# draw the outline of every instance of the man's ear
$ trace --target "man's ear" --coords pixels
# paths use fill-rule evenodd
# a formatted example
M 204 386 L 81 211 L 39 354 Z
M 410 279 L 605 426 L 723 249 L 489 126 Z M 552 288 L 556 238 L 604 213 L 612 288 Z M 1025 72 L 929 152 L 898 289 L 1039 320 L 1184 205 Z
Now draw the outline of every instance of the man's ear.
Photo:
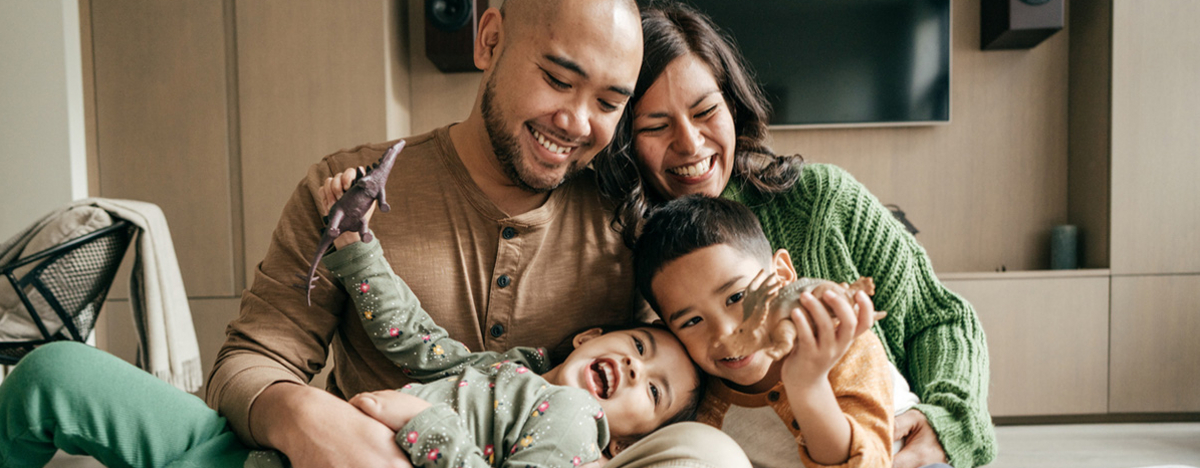
M 778 249 L 772 257 L 772 266 L 775 273 L 785 285 L 797 279 L 797 274 L 787 249 Z
M 599 328 L 593 328 L 575 335 L 572 341 L 574 348 L 577 348 L 586 342 L 603 335 L 603 331 Z
M 498 8 L 488 8 L 480 18 L 478 30 L 474 44 L 473 60 L 476 67 L 482 70 L 490 69 L 498 56 L 499 49 L 504 37 L 502 17 Z

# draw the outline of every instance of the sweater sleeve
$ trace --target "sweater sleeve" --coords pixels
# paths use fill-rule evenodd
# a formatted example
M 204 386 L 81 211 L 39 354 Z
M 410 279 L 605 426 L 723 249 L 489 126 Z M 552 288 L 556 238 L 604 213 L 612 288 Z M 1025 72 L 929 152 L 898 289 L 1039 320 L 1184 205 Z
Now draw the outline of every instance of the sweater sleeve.
M 353 299 L 357 313 L 374 345 L 407 375 L 421 382 L 428 382 L 457 374 L 467 367 L 484 366 L 505 361 L 526 365 L 536 373 L 547 372 L 549 365 L 544 349 L 516 348 L 503 354 L 494 352 L 471 352 L 465 345 L 449 336 L 446 330 L 436 324 L 422 307 L 417 297 L 403 280 L 396 275 L 385 258 L 378 238 L 368 243 L 356 242 L 325 256 L 322 262 L 343 285 Z
M 841 239 L 859 275 L 873 277 L 878 288 L 873 299 L 876 309 L 888 312 L 888 316 L 876 325 L 876 331 L 886 343 L 889 354 L 923 402 L 916 407 L 927 417 L 952 465 L 961 468 L 983 465 L 995 458 L 995 436 L 987 406 L 989 366 L 985 335 L 975 312 L 968 302 L 942 285 L 936 277 L 926 252 L 879 201 L 845 171 L 833 166 L 817 165 L 806 169 L 806 180 L 817 180 L 804 188 L 823 187 L 832 199 L 826 229 L 830 238 Z
M 822 465 L 811 459 L 802 440 L 797 440 L 802 461 L 806 467 L 853 468 L 888 467 L 892 465 L 892 438 L 894 423 L 889 365 L 878 338 L 870 334 L 865 334 L 854 342 L 841 361 L 831 370 L 829 379 L 840 409 L 850 425 L 851 433 L 849 456 L 846 462 L 838 465 Z

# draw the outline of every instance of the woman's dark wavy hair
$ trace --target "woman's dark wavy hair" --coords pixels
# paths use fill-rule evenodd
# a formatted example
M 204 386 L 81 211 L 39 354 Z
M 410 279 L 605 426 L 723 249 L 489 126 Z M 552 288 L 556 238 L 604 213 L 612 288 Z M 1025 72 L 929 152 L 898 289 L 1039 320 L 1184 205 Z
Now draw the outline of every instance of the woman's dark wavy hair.
M 664 201 L 640 176 L 633 143 L 632 114 L 637 102 L 671 62 L 682 56 L 693 54 L 710 68 L 732 114 L 737 135 L 732 177 L 744 180 L 760 192 L 774 194 L 789 190 L 800 177 L 803 159 L 800 155 L 776 155 L 766 144 L 770 107 L 747 65 L 730 38 L 721 33 L 706 15 L 686 5 L 673 1 L 653 2 L 641 10 L 644 44 L 643 62 L 633 96 L 627 105 L 611 144 L 593 163 L 601 192 L 616 204 L 612 227 L 622 234 L 626 244 L 632 247 L 638 231 L 651 210 Z

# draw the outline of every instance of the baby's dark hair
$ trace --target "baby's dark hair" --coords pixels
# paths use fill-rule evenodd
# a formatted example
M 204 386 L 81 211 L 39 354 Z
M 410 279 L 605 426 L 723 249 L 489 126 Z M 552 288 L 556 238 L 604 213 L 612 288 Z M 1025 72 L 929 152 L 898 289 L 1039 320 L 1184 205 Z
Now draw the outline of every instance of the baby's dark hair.
M 677 413 L 666 420 L 659 428 L 679 422 L 695 421 L 699 407 L 704 398 L 709 376 L 693 361 L 689 360 L 697 379 L 695 388 L 688 396 L 684 406 Z M 565 350 L 573 348 L 573 338 L 577 335 L 593 328 L 599 328 L 603 334 L 642 328 L 647 328 L 663 330 L 674 336 L 666 326 L 660 323 L 630 322 L 622 324 L 601 325 L 584 329 L 572 334 L 551 353 L 553 365 L 559 365 L 570 352 Z M 640 434 L 633 438 L 638 439 L 649 434 Z
M 671 201 L 660 206 L 652 212 L 635 244 L 633 251 L 635 283 L 638 290 L 656 312 L 663 313 L 654 297 L 651 284 L 655 276 L 669 263 L 695 251 L 714 245 L 727 245 L 748 255 L 766 262 L 771 258 L 772 250 L 757 218 L 746 206 L 733 201 L 696 195 L 689 195 Z

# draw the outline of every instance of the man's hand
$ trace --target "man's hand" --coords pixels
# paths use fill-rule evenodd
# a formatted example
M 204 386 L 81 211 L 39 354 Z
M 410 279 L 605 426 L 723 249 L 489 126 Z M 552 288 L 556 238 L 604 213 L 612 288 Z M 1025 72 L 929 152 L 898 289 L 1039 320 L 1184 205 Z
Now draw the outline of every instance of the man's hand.
M 268 387 L 256 400 L 251 409 L 250 419 L 253 431 L 258 441 L 284 452 L 295 468 L 321 468 L 347 466 L 365 466 L 395 468 L 412 468 L 411 464 L 394 440 L 395 432 L 336 396 L 315 388 L 292 383 L 277 383 Z
M 360 393 L 349 400 L 349 403 L 357 408 L 365 414 L 389 427 L 394 432 L 398 432 L 414 417 L 433 405 L 418 397 L 393 390 L 383 390 L 381 391 Z
M 895 437 L 897 442 L 903 440 L 904 446 L 894 457 L 893 468 L 916 468 L 935 463 L 948 463 L 943 449 L 934 431 L 923 413 L 915 409 L 911 409 L 896 417 L 895 424 Z
M 320 198 L 320 207 L 322 215 L 327 215 L 334 204 L 353 184 L 360 173 L 365 169 L 361 167 L 348 169 L 327 179 L 318 191 Z M 334 247 L 340 249 L 348 245 L 361 240 L 360 235 L 356 232 L 351 231 L 342 233 L 334 242 Z M 363 218 L 363 224 L 367 224 L 373 213 L 376 205 L 374 201 Z

